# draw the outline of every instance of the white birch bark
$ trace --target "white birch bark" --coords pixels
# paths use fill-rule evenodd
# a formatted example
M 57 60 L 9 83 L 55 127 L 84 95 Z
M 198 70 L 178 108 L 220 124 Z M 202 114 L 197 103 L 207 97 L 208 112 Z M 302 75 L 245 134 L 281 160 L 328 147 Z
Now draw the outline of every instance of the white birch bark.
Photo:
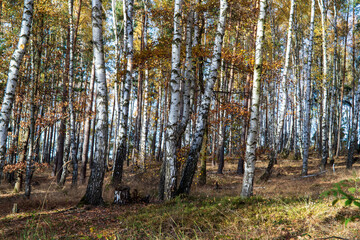
M 118 186 L 121 183 L 123 167 L 123 164 L 126 159 L 127 153 L 127 144 L 128 126 L 128 122 L 131 84 L 132 80 L 133 64 L 133 59 L 134 55 L 133 50 L 133 8 L 134 0 L 126 0 L 126 26 L 124 30 L 127 39 L 126 44 L 126 57 L 127 63 L 125 80 L 123 84 L 121 105 L 120 120 L 120 125 L 117 143 L 117 150 L 116 157 L 114 162 L 113 177 L 113 183 Z
M 68 88 L 69 98 L 70 122 L 70 140 L 71 156 L 73 164 L 72 186 L 76 186 L 77 184 L 78 168 L 76 149 L 76 133 L 75 116 L 73 102 L 73 69 L 73 62 L 74 54 L 73 49 L 74 43 L 74 39 L 73 16 L 73 0 L 69 0 L 68 2 L 69 18 L 69 30 L 70 34 L 69 47 L 69 84 Z
M 178 137 L 177 135 L 180 107 L 181 96 L 180 95 L 180 85 L 181 77 L 180 60 L 181 38 L 181 10 L 182 0 L 175 0 L 174 5 L 174 24 L 173 29 L 172 52 L 171 68 L 170 91 L 171 95 L 170 106 L 166 135 L 165 164 L 165 171 L 164 194 L 165 199 L 168 200 L 175 196 L 176 186 L 176 146 Z
M 148 97 L 148 86 L 149 74 L 149 70 L 147 66 L 147 62 L 145 62 L 144 84 L 143 89 L 144 98 L 143 99 L 143 111 L 141 111 L 142 116 L 141 117 L 140 139 L 140 150 L 139 154 L 140 168 L 145 171 L 146 145 L 146 130 L 148 118 L 147 120 Z M 148 20 L 147 11 L 147 2 L 145 2 L 144 5 L 144 28 L 143 32 L 144 36 L 144 50 L 148 49 L 147 48 L 147 18 Z
M 102 26 L 102 5 L 101 0 L 92 0 L 92 21 L 93 45 L 95 68 L 95 77 L 97 85 L 96 108 L 97 120 L 95 129 L 96 133 L 96 147 L 90 175 L 86 192 L 84 197 L 83 202 L 93 205 L 98 205 L 103 203 L 102 194 L 102 189 L 105 171 L 105 166 L 106 152 L 108 140 L 108 102 L 104 53 L 103 37 Z
M 82 159 L 80 179 L 81 183 L 83 184 L 85 183 L 86 173 L 86 168 L 88 161 L 88 156 L 90 139 L 91 121 L 95 121 L 95 119 L 91 120 L 90 112 L 92 109 L 93 102 L 94 96 L 95 73 L 95 70 L 94 61 L 93 61 L 91 74 L 90 81 L 90 86 L 86 105 L 85 114 L 87 115 L 86 118 L 84 126 L 84 140 L 81 157 Z
M 275 143 L 276 141 L 274 152 L 275 150 L 275 159 L 277 156 L 277 154 L 279 150 L 281 135 L 281 133 L 283 130 L 284 123 L 286 111 L 286 104 L 287 92 L 286 88 L 287 82 L 287 77 L 289 68 L 290 56 L 291 47 L 292 39 L 292 35 L 294 18 L 295 0 L 291 0 L 291 6 L 289 19 L 289 23 L 287 37 L 287 42 L 285 56 L 284 70 L 283 71 L 281 80 L 280 84 L 279 95 L 279 107 L 277 130 L 276 129 Z
M 69 164 L 71 160 L 69 160 L 70 155 L 71 141 L 71 135 L 70 131 L 67 131 L 66 134 L 65 139 L 65 143 L 63 160 L 62 171 L 59 183 L 57 184 L 62 187 L 65 185 L 65 184 L 68 173 L 68 170 Z
M 330 97 L 330 101 L 329 122 L 329 133 L 328 131 L 329 137 L 329 147 L 328 151 L 330 163 L 334 163 L 333 148 L 333 119 L 333 112 L 335 109 L 335 89 L 334 89 L 337 82 L 337 52 L 338 37 L 337 26 L 337 10 L 336 3 L 334 3 L 334 47 L 333 68 L 333 75 L 332 82 L 330 86 L 330 93 L 329 91 Z
M 22 21 L 21 28 L 19 36 L 19 41 L 10 61 L 8 77 L 3 100 L 0 113 L 0 182 L 3 169 L 5 163 L 6 145 L 8 130 L 8 126 L 10 118 L 11 112 L 15 98 L 15 94 L 18 78 L 20 66 L 22 62 L 23 57 L 25 53 L 27 43 L 29 38 L 32 25 L 33 14 L 34 2 L 33 0 L 24 0 L 24 4 Z
M 265 172 L 261 177 L 261 179 L 266 180 L 270 177 L 273 166 L 277 160 L 277 155 L 280 149 L 281 141 L 281 134 L 283 131 L 284 124 L 286 111 L 287 101 L 287 78 L 289 67 L 292 38 L 293 26 L 294 18 L 295 0 L 291 0 L 291 6 L 290 10 L 289 23 L 287 37 L 287 42 L 286 46 L 285 55 L 284 69 L 281 78 L 279 89 L 278 112 L 278 118 L 277 125 L 274 142 L 276 144 L 272 147 L 274 148 L 270 158 L 268 166 Z
M 322 35 L 322 41 L 323 61 L 322 86 L 323 90 L 322 95 L 323 95 L 322 100 L 322 120 L 321 124 L 322 128 L 322 144 L 321 169 L 324 169 L 327 163 L 328 153 L 328 102 L 327 97 L 328 99 L 327 78 L 327 55 L 326 22 L 326 14 L 324 2 L 323 0 L 318 0 L 319 5 L 321 13 Z
M 191 96 L 192 92 L 191 83 L 194 82 L 193 68 L 192 51 L 192 43 L 193 37 L 192 39 L 193 19 L 193 12 L 191 9 L 187 17 L 186 34 L 186 48 L 185 53 L 186 51 L 185 62 L 184 80 L 183 95 L 183 109 L 181 123 L 179 127 L 178 132 L 179 138 L 183 134 L 188 124 L 189 119 L 190 115 L 190 104 Z
M 256 158 L 255 154 L 257 142 L 258 129 L 259 121 L 260 87 L 261 73 L 262 69 L 263 53 L 263 46 L 265 35 L 265 20 L 266 16 L 267 0 L 260 0 L 260 8 L 258 21 L 257 26 L 257 30 L 255 52 L 255 58 L 254 73 L 252 95 L 251 109 L 250 112 L 249 128 L 246 146 L 245 163 L 245 169 L 243 181 L 242 186 L 241 197 L 248 197 L 252 196 L 253 192 L 253 187 L 255 168 L 255 164 Z
M 226 17 L 228 5 L 227 0 L 220 0 L 220 10 L 219 21 L 217 27 L 214 46 L 213 55 L 211 62 L 209 78 L 206 83 L 203 95 L 201 97 L 201 101 L 199 105 L 198 116 L 196 123 L 196 129 L 193 141 L 192 141 L 189 154 L 187 158 L 177 194 L 189 193 L 196 168 L 203 140 L 206 125 L 210 106 L 211 100 L 213 96 L 213 91 L 214 85 L 218 77 L 218 72 L 220 67 L 221 59 L 222 45 L 225 32 Z
M 312 60 L 313 46 L 314 32 L 315 24 L 314 26 L 315 14 L 315 0 L 312 0 L 311 7 L 311 12 L 310 31 L 307 61 L 306 69 L 305 88 L 304 86 L 305 94 L 304 92 L 305 98 L 305 112 L 304 116 L 303 135 L 303 143 L 304 148 L 303 153 L 303 158 L 302 175 L 308 175 L 308 162 L 310 142 L 311 121 L 310 117 L 311 107 L 311 74 Z
M 352 79 L 352 97 L 351 126 L 351 130 L 349 126 L 349 148 L 347 156 L 346 168 L 351 169 L 354 161 L 353 156 L 354 158 L 354 152 L 356 149 L 358 144 L 357 143 L 357 138 L 358 130 L 357 132 L 358 127 L 359 103 L 360 100 L 358 95 L 359 93 L 358 85 L 359 85 L 357 81 L 355 64 L 356 60 L 356 53 L 355 24 L 355 4 L 353 0 L 352 13 L 353 17 L 352 40 Z
M 29 198 L 31 193 L 31 181 L 33 170 L 33 152 L 34 148 L 35 126 L 35 103 L 34 105 L 35 97 L 35 93 L 36 89 L 35 82 L 35 75 L 34 56 L 35 52 L 33 47 L 33 43 L 31 43 L 31 84 L 29 88 L 31 92 L 31 101 L 29 105 L 30 111 L 30 117 L 29 134 L 29 138 L 28 153 L 26 159 L 26 167 L 25 188 L 25 195 L 28 199 Z
M 302 96 L 301 85 L 302 79 L 300 75 L 300 63 L 298 54 L 300 54 L 301 53 L 296 53 L 295 61 L 296 67 L 296 73 L 294 74 L 296 77 L 296 93 L 294 93 L 295 97 L 296 107 L 296 130 L 295 135 L 296 133 L 295 148 L 295 159 L 298 159 L 299 152 L 301 157 L 302 157 L 303 151 L 303 141 L 301 133 L 302 127 L 301 123 L 302 115 L 301 109 L 302 101 Z M 299 48 L 298 43 L 297 44 L 297 48 Z

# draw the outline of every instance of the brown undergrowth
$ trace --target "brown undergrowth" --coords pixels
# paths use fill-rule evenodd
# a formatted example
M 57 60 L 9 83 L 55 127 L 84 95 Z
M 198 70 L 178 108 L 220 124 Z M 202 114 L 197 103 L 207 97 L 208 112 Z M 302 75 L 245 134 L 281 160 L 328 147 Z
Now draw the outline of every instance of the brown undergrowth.
M 216 174 L 216 167 L 208 163 L 207 182 L 206 186 L 198 186 L 196 177 L 191 196 L 186 198 L 179 198 L 162 204 L 156 198 L 159 175 L 159 163 L 151 163 L 145 173 L 140 173 L 131 167 L 125 168 L 124 182 L 141 195 L 151 195 L 151 203 L 122 206 L 112 206 L 113 190 L 110 184 L 110 173 L 107 173 L 104 185 L 104 201 L 109 204 L 104 207 L 75 207 L 85 192 L 86 186 L 80 184 L 76 189 L 70 187 L 71 181 L 69 177 L 64 188 L 58 188 L 48 170 L 40 173 L 35 173 L 33 191 L 30 199 L 23 198 L 23 193 L 13 193 L 11 184 L 2 183 L 0 187 L 0 239 L 7 239 L 314 239 L 335 236 L 347 239 L 360 239 L 360 223 L 356 221 L 344 226 L 346 218 L 360 214 L 355 207 L 343 207 L 343 203 L 331 206 L 332 198 L 324 198 L 319 195 L 330 188 L 334 183 L 359 176 L 360 164 L 356 162 L 352 171 L 345 170 L 344 158 L 337 159 L 334 172 L 330 166 L 325 173 L 319 174 L 318 166 L 320 161 L 318 158 L 310 158 L 309 171 L 310 177 L 300 177 L 301 161 L 286 159 L 279 160 L 269 181 L 263 182 L 258 180 L 267 165 L 266 156 L 261 156 L 257 163 L 254 197 L 249 199 L 238 198 L 241 190 L 242 176 L 236 175 L 237 159 L 227 157 L 223 175 Z M 14 203 L 18 205 L 19 213 L 11 213 Z

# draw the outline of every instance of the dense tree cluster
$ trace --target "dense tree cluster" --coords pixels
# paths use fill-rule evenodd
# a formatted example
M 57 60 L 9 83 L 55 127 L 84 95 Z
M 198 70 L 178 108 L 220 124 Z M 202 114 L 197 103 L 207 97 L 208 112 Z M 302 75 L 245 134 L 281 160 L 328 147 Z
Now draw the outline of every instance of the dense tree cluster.
M 335 163 L 340 155 L 347 154 L 347 168 L 351 168 L 354 161 L 354 153 L 359 150 L 358 133 L 360 95 L 358 80 L 358 0 L 256 0 L 141 0 L 94 0 L 90 1 L 74 0 L 24 0 L 24 4 L 0 0 L 0 74 L 1 86 L 0 139 L 0 178 L 14 183 L 15 191 L 20 191 L 24 181 L 26 197 L 31 195 L 31 177 L 37 169 L 49 165 L 60 187 L 65 184 L 68 173 L 72 172 L 72 187 L 82 184 L 88 184 L 83 201 L 95 205 L 102 203 L 103 180 L 106 172 L 111 172 L 113 187 L 117 189 L 123 188 L 124 168 L 131 167 L 137 171 L 145 172 L 150 163 L 157 163 L 160 174 L 159 199 L 170 199 L 180 194 L 189 194 L 196 172 L 200 174 L 199 183 L 206 184 L 206 162 L 209 158 L 222 174 L 226 156 L 238 158 L 237 174 L 243 175 L 242 197 L 252 196 L 256 159 L 259 154 L 268 153 L 268 167 L 260 179 L 267 180 L 279 158 L 292 153 L 302 167 L 301 175 L 308 175 L 309 152 L 321 155 L 320 171 Z

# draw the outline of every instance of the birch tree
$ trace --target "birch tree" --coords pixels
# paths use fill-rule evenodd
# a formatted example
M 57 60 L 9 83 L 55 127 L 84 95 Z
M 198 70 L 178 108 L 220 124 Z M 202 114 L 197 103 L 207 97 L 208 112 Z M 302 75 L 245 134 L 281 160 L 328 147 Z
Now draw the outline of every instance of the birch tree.
M 25 188 L 25 195 L 28 199 L 29 198 L 31 193 L 31 180 L 33 172 L 33 152 L 34 148 L 35 126 L 35 103 L 34 105 L 35 97 L 36 86 L 35 81 L 36 81 L 35 76 L 35 66 L 34 60 L 35 56 L 35 52 L 33 47 L 33 43 L 31 43 L 31 81 L 29 89 L 31 92 L 29 108 L 30 108 L 30 117 L 29 134 L 29 138 L 28 153 L 26 159 L 26 167 Z
M 73 68 L 73 61 L 74 53 L 73 49 L 74 43 L 74 39 L 73 16 L 73 0 L 69 0 L 68 2 L 69 14 L 69 29 L 70 34 L 69 55 L 69 84 L 68 88 L 69 96 L 70 123 L 70 140 L 71 156 L 73 164 L 72 186 L 76 186 L 77 184 L 78 168 L 76 149 L 76 134 L 75 115 L 73 103 Z
M 326 22 L 326 14 L 325 1 L 323 0 L 318 0 L 318 3 L 320 8 L 321 14 L 322 36 L 322 45 L 323 57 L 322 88 L 322 120 L 321 124 L 322 130 L 322 144 L 321 169 L 324 169 L 327 163 L 328 153 L 328 106 L 328 102 L 327 97 L 328 99 L 327 78 L 327 63 L 327 55 Z
M 88 161 L 88 157 L 90 138 L 91 125 L 91 121 L 95 121 L 95 119 L 91 120 L 91 116 L 89 116 L 90 112 L 92 108 L 94 96 L 95 73 L 95 68 L 93 63 L 92 66 L 90 81 L 89 95 L 87 99 L 86 107 L 85 112 L 87 115 L 84 126 L 84 131 L 83 146 L 81 158 L 82 162 L 81 161 L 80 180 L 83 185 L 85 182 L 86 174 L 86 170 Z
M 34 4 L 34 0 L 24 0 L 24 6 L 23 11 L 22 22 L 19 36 L 19 40 L 16 48 L 11 58 L 6 86 L 3 100 L 0 113 L 0 180 L 1 182 L 1 177 L 5 163 L 6 145 L 7 140 L 8 128 L 11 113 L 15 98 L 15 94 L 19 73 L 20 66 L 24 55 L 26 50 L 26 46 L 30 36 L 30 32 L 32 27 Z
M 260 5 L 259 16 L 257 26 L 257 30 L 255 52 L 255 56 L 254 75 L 253 79 L 252 100 L 250 114 L 249 130 L 247 140 L 246 146 L 245 163 L 245 169 L 243 181 L 242 186 L 241 197 L 248 197 L 252 196 L 253 192 L 253 186 L 255 170 L 255 164 L 256 158 L 255 153 L 256 149 L 259 121 L 260 88 L 261 75 L 263 58 L 263 46 L 265 35 L 265 23 L 267 4 L 267 0 L 260 0 Z
M 211 100 L 213 96 L 213 91 L 214 85 L 218 77 L 218 72 L 220 67 L 221 61 L 221 55 L 223 40 L 225 32 L 226 21 L 226 17 L 228 5 L 227 0 L 220 0 L 220 7 L 219 20 L 217 26 L 213 54 L 211 62 L 209 78 L 206 83 L 203 95 L 201 96 L 201 100 L 198 111 L 198 117 L 196 123 L 196 128 L 193 140 L 191 144 L 190 151 L 188 155 L 182 175 L 177 194 L 188 194 L 190 191 L 191 185 L 194 177 L 201 148 L 203 141 L 205 129 L 208 117 Z
M 126 0 L 126 26 L 125 28 L 127 41 L 126 42 L 126 57 L 127 63 L 125 80 L 123 84 L 122 97 L 121 102 L 120 125 L 118 140 L 116 151 L 117 151 L 116 156 L 114 163 L 113 176 L 113 183 L 116 185 L 120 185 L 122 178 L 123 165 L 127 155 L 127 146 L 128 124 L 129 107 L 130 97 L 131 84 L 133 77 L 132 78 L 133 68 L 133 60 L 134 56 L 133 47 L 133 6 L 134 0 Z
M 329 155 L 330 164 L 334 164 L 333 149 L 333 131 L 334 125 L 333 123 L 335 119 L 333 119 L 334 114 L 333 113 L 335 106 L 335 89 L 334 89 L 337 82 L 337 73 L 338 69 L 337 64 L 337 48 L 338 42 L 337 21 L 337 9 L 336 2 L 334 2 L 334 46 L 333 67 L 333 72 L 332 81 L 330 85 L 330 91 L 329 93 L 330 97 L 330 101 L 329 122 L 329 129 L 328 133 L 329 143 L 328 155 Z
M 105 171 L 105 166 L 106 152 L 108 140 L 108 102 L 106 78 L 105 67 L 104 50 L 102 26 L 102 4 L 101 0 L 92 0 L 92 34 L 95 71 L 95 77 L 97 85 L 96 110 L 97 111 L 96 134 L 96 144 L 95 153 L 91 169 L 91 171 L 85 195 L 82 200 L 85 203 L 93 205 L 98 205 L 103 203 L 102 194 L 102 189 Z
M 141 118 L 140 139 L 140 150 L 139 154 L 140 166 L 144 171 L 145 169 L 146 146 L 146 130 L 148 118 L 147 120 L 148 97 L 148 90 L 149 74 L 149 70 L 147 66 L 147 61 L 145 64 L 144 85 L 143 92 L 144 96 L 143 103 L 143 109 Z M 147 18 L 148 20 L 147 11 L 147 2 L 145 2 L 144 5 L 144 26 L 143 31 L 144 37 L 143 35 L 144 41 L 144 50 L 148 49 L 147 48 Z
M 173 198 L 175 196 L 176 186 L 176 146 L 178 138 L 177 130 L 178 126 L 180 107 L 180 103 L 181 99 L 180 94 L 180 85 L 181 77 L 180 68 L 181 32 L 181 14 L 182 0 L 174 0 L 174 16 L 172 48 L 171 67 L 170 92 L 171 95 L 170 106 L 166 135 L 165 160 L 165 169 L 164 196 L 166 200 Z
M 359 105 L 360 100 L 359 95 L 359 85 L 357 81 L 356 66 L 355 68 L 356 62 L 355 64 L 356 58 L 356 50 L 355 43 L 356 45 L 355 30 L 355 2 L 353 2 L 352 11 L 352 17 L 353 15 L 352 23 L 353 21 L 352 36 L 352 72 L 352 112 L 351 125 L 351 129 L 349 129 L 349 138 L 350 143 L 349 144 L 349 148 L 347 158 L 346 167 L 347 169 L 351 169 L 354 161 L 353 159 L 354 151 L 356 150 L 357 146 L 357 139 L 358 130 L 357 132 L 358 127 Z
M 305 112 L 304 116 L 303 137 L 303 145 L 304 147 L 303 154 L 302 175 L 307 175 L 308 171 L 308 165 L 309 151 L 310 143 L 311 121 L 310 117 L 311 109 L 311 78 L 312 58 L 313 46 L 314 32 L 315 24 L 314 26 L 315 14 L 315 0 L 312 0 L 311 7 L 310 33 L 309 38 L 309 43 L 307 57 L 306 72 L 305 87 Z
M 270 177 L 273 166 L 275 164 L 279 150 L 281 141 L 281 134 L 283 131 L 284 124 L 286 111 L 287 99 L 287 78 L 289 68 L 290 56 L 291 46 L 292 42 L 294 15 L 295 4 L 296 4 L 295 0 L 291 0 L 291 6 L 290 10 L 289 23 L 287 35 L 287 41 L 285 53 L 285 59 L 284 68 L 279 88 L 279 102 L 278 115 L 278 119 L 275 137 L 275 144 L 273 147 L 273 152 L 270 157 L 268 166 L 264 174 L 261 178 L 264 180 L 266 180 Z

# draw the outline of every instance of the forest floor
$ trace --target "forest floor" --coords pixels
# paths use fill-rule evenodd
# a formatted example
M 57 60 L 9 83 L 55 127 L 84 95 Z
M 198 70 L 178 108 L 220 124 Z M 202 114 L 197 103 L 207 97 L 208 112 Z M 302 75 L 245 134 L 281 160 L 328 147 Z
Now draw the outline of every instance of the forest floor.
M 237 159 L 227 158 L 223 175 L 216 174 L 216 168 L 208 163 L 207 182 L 206 186 L 197 186 L 196 179 L 190 197 L 175 199 L 164 204 L 156 200 L 159 170 L 159 165 L 154 162 L 144 174 L 133 173 L 130 167 L 125 168 L 124 181 L 141 196 L 150 194 L 151 199 L 149 204 L 112 205 L 113 191 L 110 185 L 108 172 L 104 186 L 104 199 L 107 205 L 102 207 L 77 206 L 87 187 L 81 184 L 76 190 L 70 187 L 70 176 L 64 188 L 59 188 L 50 174 L 50 169 L 34 174 L 31 199 L 26 199 L 22 193 L 12 193 L 13 186 L 4 182 L 0 185 L 0 239 L 337 239 L 360 239 L 360 221 L 356 220 L 345 225 L 346 219 L 360 214 L 360 209 L 352 206 L 344 207 L 344 200 L 332 206 L 334 198 L 321 196 L 324 192 L 332 188 L 334 184 L 343 180 L 358 179 L 360 175 L 360 163 L 356 162 L 352 171 L 345 170 L 345 160 L 342 156 L 336 161 L 335 172 L 330 167 L 325 173 L 319 174 L 318 166 L 320 161 L 318 158 L 310 158 L 308 173 L 316 175 L 304 178 L 300 176 L 301 168 L 301 161 L 280 158 L 269 181 L 263 183 L 258 180 L 268 164 L 265 155 L 257 161 L 254 197 L 247 199 L 240 198 L 242 176 L 235 175 Z M 19 213 L 11 213 L 15 202 L 18 207 Z M 348 182 L 359 190 L 355 181 Z

